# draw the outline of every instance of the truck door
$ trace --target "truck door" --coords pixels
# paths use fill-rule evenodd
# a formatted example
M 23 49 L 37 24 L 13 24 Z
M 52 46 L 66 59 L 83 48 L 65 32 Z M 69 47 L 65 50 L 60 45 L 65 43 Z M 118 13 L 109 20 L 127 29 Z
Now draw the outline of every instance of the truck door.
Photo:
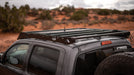
M 23 75 L 24 73 L 24 66 L 25 60 L 28 50 L 30 46 L 29 44 L 17 44 L 13 45 L 6 53 L 5 51 L 3 62 L 4 60 L 4 63 L 0 63 L 0 75 Z
M 63 60 L 64 56 L 64 50 L 63 48 L 52 45 L 46 44 L 42 43 L 44 44 L 38 43 L 34 43 L 32 50 L 30 53 L 31 53 L 29 57 L 29 58 L 28 62 L 29 60 L 27 67 L 28 65 L 28 74 L 31 75 L 61 75 L 62 69 Z

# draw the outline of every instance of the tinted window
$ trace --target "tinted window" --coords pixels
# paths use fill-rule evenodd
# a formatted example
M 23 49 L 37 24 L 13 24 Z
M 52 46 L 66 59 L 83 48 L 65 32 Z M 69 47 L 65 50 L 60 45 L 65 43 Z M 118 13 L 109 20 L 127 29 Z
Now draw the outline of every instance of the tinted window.
M 98 62 L 97 60 L 96 53 L 95 51 L 94 53 L 86 54 L 81 54 L 78 58 L 76 63 L 75 74 L 73 75 L 94 75 L 94 71 Z
M 29 69 L 30 73 L 33 73 L 37 75 L 55 75 L 56 69 L 57 68 L 57 64 L 59 56 L 59 51 L 54 49 L 49 48 L 45 47 L 38 46 L 34 47 L 33 52 L 30 59 L 29 65 Z
M 14 46 L 7 52 L 6 59 L 7 62 L 6 63 L 10 64 L 17 67 L 22 68 L 22 66 L 23 66 L 26 54 L 29 48 L 29 45 L 27 44 L 19 44 Z
M 85 53 L 80 55 L 77 59 L 75 70 L 75 75 L 94 75 L 94 71 L 95 71 L 99 63 L 105 59 L 105 58 L 111 54 L 112 54 L 112 49 L 107 49 L 103 50 L 99 50 L 95 52 L 91 53 Z

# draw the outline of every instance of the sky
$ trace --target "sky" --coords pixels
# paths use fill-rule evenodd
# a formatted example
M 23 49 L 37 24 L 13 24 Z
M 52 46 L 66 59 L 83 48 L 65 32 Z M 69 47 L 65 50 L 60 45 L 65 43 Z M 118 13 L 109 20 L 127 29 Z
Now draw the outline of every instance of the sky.
M 24 5 L 26 4 L 30 5 L 31 8 L 35 7 L 36 8 L 41 8 L 52 9 L 58 7 L 60 5 L 72 5 L 77 8 L 103 8 L 114 9 L 123 10 L 127 10 L 134 9 L 134 0 L 0 0 L 0 5 L 3 6 L 4 6 L 5 2 L 9 2 L 9 3 L 10 6 L 14 5 L 18 7 L 22 5 Z

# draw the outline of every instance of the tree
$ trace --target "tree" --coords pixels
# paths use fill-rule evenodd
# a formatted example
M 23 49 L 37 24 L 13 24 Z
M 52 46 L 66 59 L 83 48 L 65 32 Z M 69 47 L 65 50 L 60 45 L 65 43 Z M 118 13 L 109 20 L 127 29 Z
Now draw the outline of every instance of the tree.
M 121 14 L 121 11 L 120 11 L 116 9 L 115 9 L 111 11 L 113 15 L 114 14 Z
M 130 15 L 134 15 L 134 9 L 132 9 L 128 12 L 130 12 Z
M 61 10 L 63 11 L 67 14 L 68 14 L 75 11 L 75 10 L 74 6 L 68 6 L 70 5 L 66 6 Z
M 102 9 L 98 11 L 98 14 L 101 15 L 110 15 L 110 12 L 109 11 L 105 9 Z
M 51 20 L 52 18 L 50 14 L 50 11 L 49 10 L 45 10 L 39 15 L 39 19 L 47 20 Z
M 20 15 L 20 13 L 18 9 L 17 10 L 16 6 L 14 6 L 13 4 L 12 9 L 10 9 L 7 2 L 5 3 L 5 7 L 0 9 L 2 10 L 0 13 L 0 28 L 1 28 L 3 32 L 16 32 L 14 33 L 19 32 L 21 32 L 23 29 L 23 25 L 24 19 L 22 19 L 22 15 Z
M 74 12 L 74 14 L 69 18 L 72 20 L 77 20 L 75 21 L 81 20 L 87 17 L 88 17 L 88 13 L 83 10 L 81 10 Z
M 127 10 L 125 10 L 121 13 L 124 15 L 129 15 L 131 13 Z

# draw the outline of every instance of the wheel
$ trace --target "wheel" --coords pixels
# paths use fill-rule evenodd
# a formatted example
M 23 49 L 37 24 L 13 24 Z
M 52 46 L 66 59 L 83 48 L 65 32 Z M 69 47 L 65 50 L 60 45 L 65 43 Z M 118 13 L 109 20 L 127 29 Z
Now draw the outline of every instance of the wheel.
M 134 75 L 134 52 L 124 52 L 126 53 L 121 53 L 113 55 L 110 56 L 103 60 L 98 66 L 94 74 L 95 75 Z

